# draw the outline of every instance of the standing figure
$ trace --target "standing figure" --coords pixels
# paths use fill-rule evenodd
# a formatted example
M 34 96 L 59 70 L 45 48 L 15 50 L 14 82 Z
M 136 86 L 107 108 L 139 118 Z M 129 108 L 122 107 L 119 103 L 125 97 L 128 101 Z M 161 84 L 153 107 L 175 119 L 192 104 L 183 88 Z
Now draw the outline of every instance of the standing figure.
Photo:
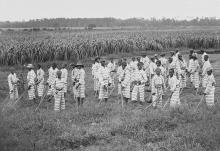
M 214 102 L 215 85 L 216 84 L 215 79 L 213 73 L 213 71 L 211 67 L 207 68 L 207 73 L 208 77 L 206 88 L 204 93 L 207 106 L 211 107 L 215 105 Z
M 180 82 L 180 86 L 181 88 L 185 88 L 186 86 L 186 74 L 187 66 L 186 62 L 183 58 L 182 55 L 178 55 L 178 61 L 180 68 L 179 78 Z
M 120 78 L 122 77 L 120 77 L 123 71 L 122 64 L 123 64 L 122 60 L 119 60 L 118 65 L 117 71 L 118 83 L 118 95 L 120 99 L 121 93 L 121 87 Z
M 202 69 L 202 87 L 205 88 L 206 88 L 208 80 L 208 78 L 207 69 L 212 67 L 210 63 L 208 55 L 205 55 L 204 58 L 204 63 Z
M 62 72 L 61 77 L 63 79 L 65 86 L 63 92 L 64 90 L 64 97 L 66 98 L 67 91 L 68 85 L 67 86 L 68 78 L 68 70 L 65 68 L 67 68 L 67 64 L 63 64 L 62 67 L 62 69 L 60 71 Z
M 63 80 L 61 76 L 62 74 L 62 73 L 59 69 L 57 72 L 57 76 L 55 77 L 57 77 L 54 81 L 54 99 L 55 97 L 54 110 L 57 111 L 64 110 L 65 108 L 65 99 L 64 95 L 65 83 L 64 78 Z
M 105 60 L 102 60 L 101 62 L 101 66 L 99 70 L 99 85 L 100 83 L 99 89 L 100 87 L 99 94 L 99 99 L 100 101 L 104 99 L 105 102 L 107 102 L 109 97 L 108 94 L 108 88 L 111 84 L 111 81 L 109 69 L 107 68 Z
M 205 60 L 204 57 L 208 54 L 203 50 L 201 50 L 201 56 L 202 64 L 206 63 L 205 62 Z
M 15 70 L 12 66 L 10 69 L 10 73 L 11 72 L 8 76 L 9 91 L 9 95 L 11 100 L 15 100 L 18 99 L 18 90 L 17 85 L 19 81 L 19 78 L 18 80 L 17 76 L 15 72 Z
M 163 54 L 165 53 L 161 54 L 161 58 L 159 59 L 161 62 L 162 66 L 166 69 L 167 65 L 167 59 L 165 58 L 165 54 Z
M 78 102 L 78 106 L 83 105 L 85 97 L 85 72 L 83 68 L 84 67 L 82 63 L 80 62 L 78 62 L 76 66 L 77 70 L 76 76 L 75 79 L 75 87 L 76 91 L 75 96 L 76 97 Z
M 127 103 L 128 103 L 128 101 L 130 98 L 130 88 L 131 80 L 131 76 L 130 72 L 128 68 L 125 67 L 127 67 L 127 63 L 125 62 L 123 62 L 122 65 L 122 70 L 119 76 L 119 84 L 121 85 L 122 97 L 121 99 Z
M 100 62 L 99 58 L 95 58 L 95 62 L 92 66 L 92 74 L 94 82 L 94 90 L 95 96 L 98 96 L 99 86 L 98 75 L 98 71 L 101 65 L 100 66 L 99 60 Z
M 196 91 L 198 90 L 200 83 L 200 79 L 199 75 L 200 65 L 199 64 L 196 56 L 193 56 L 193 62 L 192 66 L 191 73 L 193 76 L 193 85 Z
M 189 62 L 188 69 L 187 69 L 190 79 L 190 83 L 192 87 L 193 84 L 193 74 L 191 74 L 192 69 L 194 61 L 193 62 L 193 57 L 190 53 L 189 58 Z
M 44 74 L 45 74 L 40 64 L 38 64 L 37 67 L 37 79 L 36 83 L 37 87 L 38 97 L 42 97 L 44 92 Z
M 28 64 L 27 68 L 28 68 L 27 80 L 28 88 L 28 92 L 29 100 L 35 100 L 36 96 L 35 98 L 35 81 L 36 75 L 33 69 L 34 68 L 32 64 Z
M 180 82 L 177 78 L 175 74 L 174 76 L 174 69 L 170 69 L 169 72 L 169 77 L 168 84 L 171 92 L 170 101 L 170 106 L 174 108 L 179 106 L 180 104 Z
M 135 102 L 137 101 L 138 95 L 139 93 L 140 100 L 140 104 L 143 104 L 145 101 L 144 97 L 145 89 L 145 84 L 148 80 L 145 72 L 143 69 L 143 63 L 141 62 L 139 63 L 138 64 L 138 68 L 135 72 L 134 76 L 132 80 L 134 82 L 132 82 L 134 86 L 132 92 L 132 101 Z
M 115 71 L 115 63 L 113 59 L 110 59 L 110 61 L 107 66 L 109 70 L 112 83 L 111 81 L 111 83 L 114 88 L 115 83 L 114 85 Z
M 57 70 L 58 72 L 57 64 L 55 63 L 53 63 L 52 67 L 48 70 L 49 74 L 49 79 L 48 77 L 47 83 L 48 87 L 49 87 L 47 95 L 49 95 L 53 96 L 54 94 L 54 84 L 55 80 L 57 77 Z
M 72 68 L 73 68 L 71 73 L 72 85 L 72 90 L 74 97 L 75 100 L 76 98 L 76 86 L 75 88 L 76 80 L 76 76 L 78 72 L 78 69 L 77 69 L 75 64 L 72 64 Z
M 166 88 L 164 78 L 161 74 L 161 70 L 160 68 L 156 68 L 155 73 L 156 71 L 156 75 L 153 77 L 152 82 L 152 95 L 153 107 L 157 107 L 161 108 L 162 106 L 162 100 L 163 90 L 165 90 L 165 86 Z

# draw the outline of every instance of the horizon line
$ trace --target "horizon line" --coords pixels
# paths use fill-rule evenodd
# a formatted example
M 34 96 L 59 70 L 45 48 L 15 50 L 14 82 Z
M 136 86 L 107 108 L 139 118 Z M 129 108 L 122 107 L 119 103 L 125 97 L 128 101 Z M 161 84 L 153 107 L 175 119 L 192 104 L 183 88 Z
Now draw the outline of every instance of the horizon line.
M 210 19 L 216 19 L 216 20 L 220 19 L 220 16 L 219 18 L 215 16 L 211 17 L 205 17 L 207 16 L 199 17 L 171 17 L 173 18 L 169 17 L 153 17 L 153 16 L 148 18 L 140 17 L 133 17 L 125 18 L 109 17 L 55 17 L 47 18 L 49 17 L 41 18 L 30 19 L 24 20 L 26 19 L 20 20 L 0 20 L 0 22 L 12 22 L 10 23 L 17 22 L 26 22 L 40 20 L 49 19 L 47 20 L 54 19 L 114 19 L 121 20 L 138 19 L 148 20 L 157 19 L 155 20 L 168 19 L 182 21 L 191 21 L 195 19 L 207 19 L 205 18 Z

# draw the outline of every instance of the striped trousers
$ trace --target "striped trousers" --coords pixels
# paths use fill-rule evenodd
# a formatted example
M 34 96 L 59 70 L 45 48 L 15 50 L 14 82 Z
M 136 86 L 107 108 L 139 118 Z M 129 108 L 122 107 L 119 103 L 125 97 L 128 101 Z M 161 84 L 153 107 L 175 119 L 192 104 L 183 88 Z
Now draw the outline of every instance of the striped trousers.
M 35 99 L 35 87 L 34 86 L 30 86 L 32 87 L 28 90 L 28 94 L 29 100 L 31 100 Z
M 121 89 L 122 96 L 129 99 L 131 98 L 130 93 L 130 85 L 127 86 Z
M 12 92 L 10 90 L 9 95 L 9 96 L 11 100 L 15 100 L 18 99 L 18 91 L 17 87 L 15 88 L 14 88 Z
M 146 101 L 144 99 L 144 91 L 145 85 L 143 84 L 139 85 L 134 85 L 134 87 L 132 91 L 132 101 L 137 101 L 138 93 L 140 97 L 140 101 L 142 102 Z
M 157 91 L 155 95 L 152 95 L 152 96 L 153 107 L 157 107 L 156 106 L 160 108 L 162 108 L 162 102 L 163 104 L 162 99 L 163 92 L 162 88 L 158 88 L 160 89 L 157 89 Z
M 215 105 L 214 102 L 214 97 L 215 89 L 214 85 L 211 89 L 211 90 L 205 97 L 207 106 L 214 106 Z
M 63 89 L 64 93 L 67 93 L 67 83 L 65 83 L 64 86 L 64 91 Z
M 56 93 L 55 91 L 54 98 L 55 98 L 54 109 L 56 111 L 60 111 L 60 109 L 63 110 L 65 109 L 65 103 L 64 92 L 62 91 L 57 91 Z
M 185 88 L 186 86 L 186 74 L 185 73 L 182 75 L 180 75 L 180 86 L 181 88 Z
M 118 95 L 121 95 L 122 91 L 121 83 L 118 83 Z
M 177 87 L 173 93 L 170 100 L 170 107 L 176 107 L 180 105 L 180 87 Z
M 108 97 L 108 88 L 107 86 L 107 90 L 103 88 L 105 87 L 101 85 L 100 88 L 99 93 L 99 97 L 100 101 L 102 99 L 107 99 Z
M 205 88 L 206 88 L 207 84 L 208 80 L 207 82 L 208 78 L 207 74 L 206 73 L 202 79 L 202 87 Z
M 53 83 L 48 85 L 52 86 L 48 89 L 47 95 L 54 95 L 54 84 Z
M 44 88 L 44 84 L 43 83 L 39 83 L 37 86 L 37 88 L 38 96 L 41 97 L 43 96 Z
M 94 91 L 98 91 L 99 89 L 99 80 L 96 78 L 94 78 Z
M 77 87 L 76 85 L 75 90 L 75 97 L 78 98 L 85 98 L 85 84 L 81 84 Z
M 194 74 L 193 72 L 193 84 L 195 88 L 199 88 L 200 83 L 199 72 L 195 72 Z

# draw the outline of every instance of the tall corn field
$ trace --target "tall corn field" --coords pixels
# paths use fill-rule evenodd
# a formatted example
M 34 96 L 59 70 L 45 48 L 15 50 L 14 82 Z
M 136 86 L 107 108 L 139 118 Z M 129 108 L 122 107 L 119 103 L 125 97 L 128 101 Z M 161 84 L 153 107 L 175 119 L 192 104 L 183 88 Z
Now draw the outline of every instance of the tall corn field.
M 4 33 L 0 35 L 0 64 L 5 65 L 22 64 L 30 62 L 34 63 L 37 62 L 42 62 L 58 60 L 70 60 L 83 59 L 91 57 L 100 56 L 109 54 L 126 53 L 130 53 L 136 51 L 164 51 L 175 48 L 181 48 L 204 49 L 212 48 L 216 49 L 220 48 L 219 39 L 220 31 L 213 30 L 199 30 L 189 31 L 185 30 L 179 31 L 154 31 L 128 30 L 126 31 L 93 31 L 57 32 L 53 31 L 49 32 L 22 32 Z

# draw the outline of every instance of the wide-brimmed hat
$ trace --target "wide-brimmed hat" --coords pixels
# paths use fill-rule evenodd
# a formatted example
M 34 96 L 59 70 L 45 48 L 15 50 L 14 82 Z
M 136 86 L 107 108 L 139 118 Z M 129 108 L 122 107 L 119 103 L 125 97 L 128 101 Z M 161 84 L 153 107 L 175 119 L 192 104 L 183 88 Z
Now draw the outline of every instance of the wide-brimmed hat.
M 76 66 L 83 66 L 82 62 L 80 61 L 78 62 L 77 62 Z
M 28 64 L 27 67 L 28 68 L 33 68 L 33 65 L 32 64 Z

